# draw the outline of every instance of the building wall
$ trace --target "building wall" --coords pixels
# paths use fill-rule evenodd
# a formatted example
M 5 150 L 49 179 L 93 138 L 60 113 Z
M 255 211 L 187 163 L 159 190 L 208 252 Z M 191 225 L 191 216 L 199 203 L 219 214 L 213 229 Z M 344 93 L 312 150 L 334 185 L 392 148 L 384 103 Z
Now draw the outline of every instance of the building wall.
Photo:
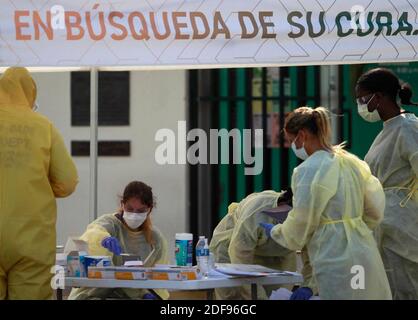
M 131 140 L 131 157 L 99 157 L 98 209 L 99 215 L 114 212 L 118 207 L 119 200 L 117 196 L 121 194 L 125 185 L 132 180 L 141 180 L 152 186 L 157 199 L 157 207 L 153 213 L 153 222 L 166 236 L 170 246 L 170 256 L 173 260 L 175 232 L 187 232 L 186 205 L 186 165 L 159 166 L 154 159 L 155 150 L 159 144 L 154 138 L 157 129 L 166 128 L 177 129 L 177 121 L 186 119 L 186 71 L 157 71 L 153 72 L 131 72 L 131 125 L 127 127 L 99 127 L 99 140 Z M 89 127 L 71 127 L 70 90 L 70 73 L 38 73 L 33 75 L 38 87 L 38 96 L 39 112 L 51 119 L 61 132 L 69 149 L 72 140 L 89 140 Z M 89 157 L 74 157 L 78 169 L 80 181 L 76 191 L 71 197 L 58 201 L 57 244 L 64 245 L 68 236 L 78 236 L 83 233 L 89 221 Z

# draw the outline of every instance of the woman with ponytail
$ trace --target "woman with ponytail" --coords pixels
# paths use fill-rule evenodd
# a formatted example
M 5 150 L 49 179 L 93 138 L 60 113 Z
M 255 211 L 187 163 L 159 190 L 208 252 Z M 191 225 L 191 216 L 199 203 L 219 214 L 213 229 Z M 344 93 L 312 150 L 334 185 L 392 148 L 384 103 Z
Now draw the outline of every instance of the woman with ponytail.
M 412 113 L 407 112 L 400 106 L 405 105 L 418 105 L 411 101 L 413 95 L 411 87 L 406 83 L 402 83 L 394 73 L 388 69 L 378 68 L 369 71 L 361 76 L 357 82 L 356 91 L 359 113 L 366 120 L 371 122 L 383 120 L 383 129 L 376 138 L 365 158 L 370 167 L 372 172 L 380 181 L 384 188 L 386 200 L 386 208 L 383 222 L 376 233 L 381 253 L 392 291 L 394 299 L 418 299 L 418 118 Z
M 308 299 L 314 293 L 318 292 L 321 299 L 391 299 L 390 287 L 372 230 L 382 221 L 385 201 L 381 184 L 371 173 L 367 164 L 344 150 L 342 145 L 333 146 L 331 142 L 331 129 L 328 110 L 321 107 L 315 109 L 304 107 L 295 110 L 285 120 L 285 135 L 297 157 L 305 161 L 294 170 L 292 178 L 293 207 L 284 223 L 274 226 L 264 225 L 268 235 L 282 246 L 292 250 L 306 249 L 310 263 L 306 263 L 303 272 L 306 281 L 293 295 L 298 299 Z

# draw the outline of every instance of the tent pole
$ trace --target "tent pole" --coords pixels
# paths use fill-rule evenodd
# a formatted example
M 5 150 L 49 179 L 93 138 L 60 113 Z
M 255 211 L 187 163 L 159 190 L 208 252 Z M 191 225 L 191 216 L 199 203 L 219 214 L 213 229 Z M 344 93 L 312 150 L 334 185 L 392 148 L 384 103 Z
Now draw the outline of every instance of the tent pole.
M 332 140 L 332 144 L 337 144 L 341 142 L 341 128 L 340 124 L 342 112 L 339 99 L 339 86 L 341 85 L 339 82 L 339 71 L 338 66 L 327 65 L 320 67 L 321 73 L 321 105 L 328 108 L 331 113 Z
M 97 206 L 98 202 L 98 68 L 91 68 L 90 73 L 90 185 L 89 210 L 90 214 L 89 215 L 90 222 L 98 218 L 98 210 Z
M 333 144 L 338 144 L 342 142 L 341 131 L 341 124 L 340 126 L 342 112 L 340 102 L 339 96 L 340 88 L 341 83 L 339 83 L 339 67 L 336 65 L 329 66 L 330 80 L 330 86 L 329 90 L 330 98 L 330 104 L 329 106 L 332 112 L 331 117 L 332 134 L 333 138 Z

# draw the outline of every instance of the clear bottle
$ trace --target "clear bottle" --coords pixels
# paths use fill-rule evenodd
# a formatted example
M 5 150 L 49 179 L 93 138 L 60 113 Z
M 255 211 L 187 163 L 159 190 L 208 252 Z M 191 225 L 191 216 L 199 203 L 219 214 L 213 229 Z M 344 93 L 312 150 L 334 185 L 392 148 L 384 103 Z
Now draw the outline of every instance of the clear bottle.
M 209 250 L 207 238 L 206 240 L 204 236 L 200 236 L 198 242 L 196 246 L 196 257 L 197 265 L 200 270 L 201 274 L 206 277 L 208 274 L 209 270 Z
M 205 277 L 208 277 L 209 273 L 211 269 L 210 262 L 210 252 L 209 247 L 208 240 L 209 239 L 205 238 L 205 244 L 204 248 L 205 256 L 205 271 Z

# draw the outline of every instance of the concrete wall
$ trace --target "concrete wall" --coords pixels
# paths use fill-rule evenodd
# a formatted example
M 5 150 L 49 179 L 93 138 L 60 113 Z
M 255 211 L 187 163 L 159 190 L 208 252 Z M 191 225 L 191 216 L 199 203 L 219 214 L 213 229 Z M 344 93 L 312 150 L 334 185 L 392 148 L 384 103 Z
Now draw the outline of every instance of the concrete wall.
M 99 140 L 131 140 L 131 158 L 99 157 L 99 174 L 98 207 L 99 215 L 114 212 L 118 207 L 118 195 L 122 193 L 125 185 L 132 180 L 141 180 L 152 186 L 157 199 L 157 207 L 153 214 L 154 224 L 165 234 L 170 245 L 170 258 L 174 258 L 174 233 L 187 231 L 186 210 L 186 165 L 159 166 L 154 159 L 155 150 L 159 144 L 154 138 L 156 131 L 162 128 L 172 128 L 176 133 L 177 121 L 186 119 L 186 71 L 157 71 L 153 72 L 131 72 L 131 125 L 127 127 L 100 127 L 99 132 Z M 51 119 L 61 132 L 69 149 L 71 140 L 89 140 L 89 127 L 71 127 L 70 90 L 70 73 L 38 73 L 33 75 L 38 87 L 38 96 L 39 112 Z M 89 222 L 89 157 L 74 157 L 79 172 L 80 182 L 76 191 L 71 197 L 58 201 L 57 243 L 64 245 L 68 236 L 82 234 Z

